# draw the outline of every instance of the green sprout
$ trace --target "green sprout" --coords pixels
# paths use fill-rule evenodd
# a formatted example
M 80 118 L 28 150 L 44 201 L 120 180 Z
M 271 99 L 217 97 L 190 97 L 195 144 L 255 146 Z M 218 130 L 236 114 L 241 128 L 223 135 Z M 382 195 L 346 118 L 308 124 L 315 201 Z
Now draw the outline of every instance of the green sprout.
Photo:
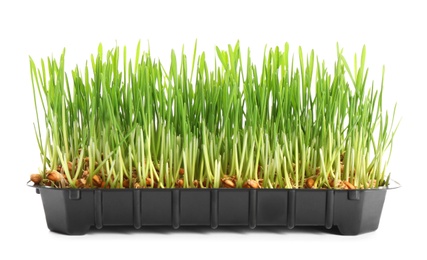
M 183 50 L 179 56 L 172 49 L 169 69 L 143 50 L 138 42 L 134 60 L 127 58 L 127 49 L 116 47 L 105 52 L 100 44 L 96 55 L 92 55 L 83 70 L 77 66 L 68 74 L 64 70 L 65 49 L 59 60 L 52 58 L 41 60 L 39 67 L 30 57 L 30 67 L 36 117 L 34 128 L 42 164 L 37 185 L 68 188 L 288 188 L 366 189 L 387 186 L 390 178 L 387 168 L 391 155 L 393 139 L 398 125 L 395 121 L 396 106 L 391 114 L 383 109 L 384 69 L 380 90 L 367 84 L 368 70 L 365 66 L 367 48 L 363 47 L 360 57 L 355 56 L 352 68 L 343 55 L 342 49 L 337 45 L 337 58 L 332 74 L 312 51 L 305 57 L 302 48 L 298 49 L 298 63 L 290 55 L 289 44 L 266 50 L 261 68 L 253 64 L 248 49 L 244 65 L 239 41 L 223 50 L 216 46 L 217 58 L 212 68 L 204 53 L 198 54 L 196 41 L 190 65 Z

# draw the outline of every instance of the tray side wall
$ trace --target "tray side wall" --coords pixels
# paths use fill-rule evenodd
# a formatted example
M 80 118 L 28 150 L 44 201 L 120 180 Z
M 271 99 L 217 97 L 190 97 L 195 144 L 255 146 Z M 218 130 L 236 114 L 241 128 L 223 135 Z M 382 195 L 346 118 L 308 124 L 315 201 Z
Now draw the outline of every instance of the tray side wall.
M 213 228 L 220 226 L 247 226 L 251 228 L 258 226 L 285 226 L 291 229 L 297 226 L 323 226 L 329 229 L 333 226 L 337 226 L 341 234 L 354 235 L 373 231 L 378 228 L 383 205 L 385 198 L 386 190 L 361 190 L 355 191 L 311 190 L 223 189 L 170 189 L 160 190 L 139 189 L 117 190 L 76 190 L 40 188 L 48 228 L 52 231 L 67 234 L 86 234 L 93 225 L 99 229 L 105 226 L 133 226 L 138 229 L 145 226 L 171 226 L 176 229 L 182 226 L 209 226 Z

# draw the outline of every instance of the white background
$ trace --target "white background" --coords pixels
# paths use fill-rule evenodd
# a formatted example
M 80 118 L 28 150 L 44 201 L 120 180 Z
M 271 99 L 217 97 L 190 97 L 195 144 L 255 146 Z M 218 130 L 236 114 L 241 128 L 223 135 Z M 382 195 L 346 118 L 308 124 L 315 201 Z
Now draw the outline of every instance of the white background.
M 60 259 L 91 258 L 104 259 L 161 257 L 176 258 L 242 258 L 246 259 L 277 256 L 285 258 L 348 259 L 374 259 L 394 257 L 400 258 L 424 254 L 422 239 L 426 232 L 425 166 L 426 158 L 426 87 L 427 59 L 425 34 L 426 10 L 421 1 L 247 1 L 101 1 L 16 1 L 0 2 L 0 145 L 2 174 L 0 193 L 0 251 L 2 256 L 13 254 L 12 259 Z M 335 46 L 338 41 L 348 59 L 366 43 L 368 54 L 367 59 L 371 79 L 379 86 L 382 65 L 386 65 L 385 98 L 388 110 L 398 103 L 398 115 L 402 122 L 396 137 L 390 170 L 393 178 L 403 184 L 402 188 L 388 192 L 379 228 L 376 232 L 352 237 L 344 237 L 313 229 L 297 228 L 291 231 L 285 229 L 224 229 L 213 231 L 206 229 L 188 229 L 175 231 L 171 229 L 141 230 L 126 229 L 93 231 L 84 236 L 65 236 L 50 232 L 46 225 L 40 196 L 24 184 L 40 165 L 32 124 L 35 120 L 28 60 L 29 55 L 36 59 L 53 55 L 58 58 L 63 48 L 67 48 L 66 62 L 69 69 L 77 63 L 84 64 L 91 53 L 95 53 L 100 42 L 107 48 L 126 45 L 132 50 L 141 39 L 144 50 L 149 39 L 153 56 L 168 60 L 171 47 L 179 51 L 184 43 L 190 56 L 195 38 L 199 43 L 199 49 L 213 57 L 215 44 L 223 47 L 240 39 L 243 49 L 250 46 L 255 60 L 260 61 L 264 46 L 281 46 L 288 41 L 294 53 L 300 45 L 307 51 L 313 48 L 331 66 L 335 58 Z

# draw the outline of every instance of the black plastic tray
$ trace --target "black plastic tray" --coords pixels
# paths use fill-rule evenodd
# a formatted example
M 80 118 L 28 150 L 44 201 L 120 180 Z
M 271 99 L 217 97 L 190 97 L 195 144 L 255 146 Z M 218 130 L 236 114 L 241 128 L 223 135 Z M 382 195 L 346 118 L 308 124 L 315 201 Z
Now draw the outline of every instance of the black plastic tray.
M 342 235 L 355 235 L 367 232 L 375 231 L 378 227 L 387 190 L 386 188 L 363 190 L 322 190 L 300 189 L 62 189 L 33 186 L 41 196 L 44 208 L 48 228 L 52 231 L 67 234 L 77 235 L 87 233 L 92 226 L 100 229 L 105 226 L 133 226 L 137 229 L 146 226 L 171 226 L 176 229 L 182 226 L 209 226 L 214 229 L 220 226 L 245 226 L 252 228 L 259 226 L 285 226 L 291 229 L 297 226 L 323 226 L 328 229 L 336 225 Z

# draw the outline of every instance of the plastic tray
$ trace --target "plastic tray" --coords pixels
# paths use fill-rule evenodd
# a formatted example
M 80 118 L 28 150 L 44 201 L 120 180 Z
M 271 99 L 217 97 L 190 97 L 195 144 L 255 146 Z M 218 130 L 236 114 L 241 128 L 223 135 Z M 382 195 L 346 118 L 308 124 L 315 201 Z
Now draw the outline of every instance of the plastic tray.
M 374 231 L 378 228 L 387 188 L 359 190 L 323 190 L 301 189 L 63 189 L 33 186 L 41 196 L 43 204 L 48 228 L 52 231 L 67 234 L 77 235 L 87 233 L 92 226 L 100 229 L 105 226 L 132 226 L 138 229 L 147 226 L 171 226 L 176 229 L 182 226 L 209 226 L 214 229 L 220 226 L 246 226 L 253 229 L 259 226 L 285 226 L 291 229 L 297 226 L 323 226 L 328 229 L 337 226 L 340 233 L 344 235 L 354 235 Z

